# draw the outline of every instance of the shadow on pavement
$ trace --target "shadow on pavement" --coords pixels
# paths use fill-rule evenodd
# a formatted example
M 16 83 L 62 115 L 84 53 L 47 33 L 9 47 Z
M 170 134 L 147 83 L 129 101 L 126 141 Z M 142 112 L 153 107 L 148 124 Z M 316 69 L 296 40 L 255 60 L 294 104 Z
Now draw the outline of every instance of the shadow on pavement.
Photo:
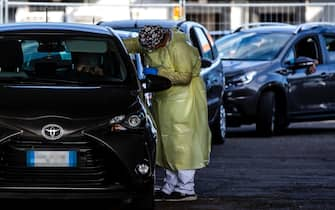
M 315 127 L 315 123 L 314 126 L 310 126 L 307 124 L 302 125 L 298 124 L 294 124 L 286 129 L 283 133 L 280 134 L 280 136 L 289 136 L 310 135 L 318 135 L 322 134 L 326 135 L 331 134 L 335 134 L 335 123 L 330 124 L 326 123 L 321 123 Z M 255 126 L 243 126 L 241 127 L 237 127 L 227 128 L 226 138 L 243 137 L 253 138 L 257 138 L 261 137 L 257 134 Z

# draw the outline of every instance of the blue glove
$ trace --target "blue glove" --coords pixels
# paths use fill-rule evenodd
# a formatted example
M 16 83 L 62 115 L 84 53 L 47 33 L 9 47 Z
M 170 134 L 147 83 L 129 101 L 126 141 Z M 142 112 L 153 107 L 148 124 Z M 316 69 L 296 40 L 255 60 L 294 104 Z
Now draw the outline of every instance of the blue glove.
M 158 71 L 158 69 L 156 68 L 151 67 L 147 67 L 143 69 L 143 74 L 146 75 L 157 75 Z

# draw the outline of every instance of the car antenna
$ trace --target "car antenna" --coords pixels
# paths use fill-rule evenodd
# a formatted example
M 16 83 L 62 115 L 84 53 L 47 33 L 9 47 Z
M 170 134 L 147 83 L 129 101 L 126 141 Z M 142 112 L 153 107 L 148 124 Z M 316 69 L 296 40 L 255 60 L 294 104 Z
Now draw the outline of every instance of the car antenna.
M 92 23 L 95 24 L 95 16 L 93 16 L 92 19 Z

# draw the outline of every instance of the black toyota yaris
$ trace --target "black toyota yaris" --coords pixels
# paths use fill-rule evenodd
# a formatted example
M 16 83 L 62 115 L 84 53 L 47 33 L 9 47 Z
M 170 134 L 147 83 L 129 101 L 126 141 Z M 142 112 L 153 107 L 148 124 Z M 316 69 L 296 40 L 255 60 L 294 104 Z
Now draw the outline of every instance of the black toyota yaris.
M 113 198 L 135 203 L 137 208 L 153 209 L 153 197 L 156 131 L 156 127 L 145 102 L 144 92 L 164 90 L 171 85 L 169 80 L 156 76 L 152 76 L 143 81 L 138 80 L 133 64 L 118 36 L 112 30 L 101 26 L 57 23 L 24 24 L 0 25 L 0 168 L 0 197 L 31 198 L 55 197 L 60 198 Z

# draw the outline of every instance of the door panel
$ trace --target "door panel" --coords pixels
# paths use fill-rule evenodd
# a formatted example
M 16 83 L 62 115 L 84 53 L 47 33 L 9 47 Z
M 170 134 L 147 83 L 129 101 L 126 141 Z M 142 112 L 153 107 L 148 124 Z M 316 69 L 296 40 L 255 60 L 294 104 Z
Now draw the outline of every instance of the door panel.
M 291 115 L 308 115 L 319 114 L 325 112 L 327 108 L 327 96 L 324 94 L 327 90 L 326 84 L 329 73 L 327 64 L 324 64 L 322 60 L 320 46 L 317 38 L 313 36 L 308 36 L 299 40 L 293 47 L 289 53 L 286 60 L 291 60 L 290 56 L 296 58 L 302 56 L 311 58 L 315 60 L 320 63 L 316 67 L 316 72 L 308 74 L 307 69 L 309 67 L 305 67 L 293 70 L 291 74 L 287 76 L 289 86 L 288 90 L 289 104 L 289 111 Z
M 324 112 L 326 107 L 327 102 L 327 98 L 325 92 L 326 90 L 327 92 L 325 76 L 328 75 L 328 69 L 326 65 L 322 64 L 317 66 L 316 72 L 312 74 L 306 74 L 306 68 L 299 69 L 295 70 L 292 74 L 288 76 L 289 89 L 288 93 L 290 106 L 289 107 L 290 112 L 296 114 L 300 114 Z
M 325 105 L 327 108 L 329 113 L 330 112 L 335 113 L 335 34 L 325 34 L 321 36 L 323 40 L 323 42 L 321 42 L 324 46 L 326 57 L 326 62 L 328 66 L 328 72 L 329 70 L 327 77 L 325 78 L 326 84 L 326 89 L 323 94 L 327 97 L 327 102 Z
M 204 81 L 206 86 L 207 95 L 208 113 L 209 121 L 210 123 L 214 121 L 215 117 L 219 110 L 219 108 L 222 103 L 223 92 L 224 86 L 224 79 L 222 67 L 220 58 L 218 57 L 214 47 L 212 44 L 211 39 L 208 35 L 207 31 L 205 29 L 195 26 L 189 31 L 191 32 L 190 36 L 194 45 L 198 50 L 202 59 L 205 59 L 211 63 L 211 65 L 206 67 L 202 67 L 200 74 Z

